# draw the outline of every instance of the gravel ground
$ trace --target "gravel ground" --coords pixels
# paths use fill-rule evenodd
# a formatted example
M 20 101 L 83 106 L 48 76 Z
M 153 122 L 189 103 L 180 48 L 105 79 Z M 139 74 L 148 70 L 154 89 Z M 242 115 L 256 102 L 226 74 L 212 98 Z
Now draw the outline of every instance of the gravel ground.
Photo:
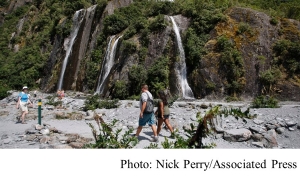
M 66 109 L 57 109 L 48 105 L 43 104 L 42 117 L 42 123 L 50 125 L 65 133 L 77 133 L 83 137 L 92 138 L 92 132 L 87 123 L 91 123 L 95 124 L 95 120 L 86 120 L 88 114 L 78 109 L 84 105 L 84 98 L 80 97 L 75 93 L 69 93 L 62 103 Z M 19 113 L 16 107 L 16 103 L 13 99 L 15 95 L 0 101 L 1 110 L 0 113 L 0 148 L 16 148 L 20 149 L 33 148 L 41 148 L 39 144 L 34 144 L 28 141 L 22 140 L 26 130 L 32 126 L 37 124 L 37 105 L 30 109 L 27 120 L 27 124 L 16 124 L 16 117 Z M 297 102 L 280 102 L 280 108 L 270 109 L 266 108 L 262 109 L 250 109 L 250 114 L 257 114 L 257 118 L 266 122 L 274 120 L 279 120 L 292 121 L 298 124 L 290 130 L 286 129 L 282 134 L 277 134 L 278 148 L 300 148 L 300 129 L 296 129 L 300 124 L 300 104 Z M 170 109 L 171 113 L 171 122 L 174 127 L 178 129 L 180 134 L 183 134 L 182 126 L 188 125 L 191 123 L 196 123 L 193 119 L 198 112 L 205 113 L 208 109 L 200 108 L 203 104 L 212 106 L 219 105 L 230 108 L 240 108 L 244 110 L 250 106 L 250 102 L 240 102 L 228 103 L 219 101 L 195 100 L 193 101 L 176 101 Z M 119 120 L 117 126 L 125 131 L 129 127 L 137 128 L 138 122 L 138 118 L 139 110 L 137 101 L 126 100 L 120 102 L 119 108 L 111 109 L 97 109 L 95 112 L 105 114 L 103 117 L 104 121 L 109 122 L 115 119 Z M 251 140 L 240 142 L 231 142 L 224 140 L 220 134 L 216 135 L 212 135 L 205 139 L 203 143 L 216 143 L 216 149 L 257 149 L 260 148 L 251 144 Z M 139 138 L 139 142 L 134 148 L 139 149 L 149 146 L 152 132 L 149 126 L 145 126 L 142 131 Z M 64 112 L 83 114 L 82 120 L 60 119 L 56 119 L 55 114 Z M 164 136 L 169 136 L 170 134 L 165 128 L 161 132 L 158 144 L 158 148 L 162 148 L 161 143 L 164 140 Z M 239 127 L 242 123 L 234 122 L 227 123 L 234 127 Z M 43 101 L 45 104 L 47 95 L 43 94 Z M 251 119 L 247 124 L 254 124 Z M 172 138 L 168 140 L 174 141 Z

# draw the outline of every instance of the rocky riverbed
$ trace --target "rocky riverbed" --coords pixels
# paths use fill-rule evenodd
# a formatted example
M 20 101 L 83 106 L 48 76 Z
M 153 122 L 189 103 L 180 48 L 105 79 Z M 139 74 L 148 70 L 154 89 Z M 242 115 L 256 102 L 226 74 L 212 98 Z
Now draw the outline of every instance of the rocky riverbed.
M 29 108 L 29 113 L 27 116 L 27 124 L 16 124 L 16 117 L 20 114 L 20 110 L 16 110 L 16 100 L 18 92 L 12 91 L 12 95 L 0 101 L 0 148 L 37 149 L 63 149 L 82 148 L 84 144 L 94 142 L 91 128 L 87 125 L 90 123 L 97 126 L 94 118 L 94 111 L 83 111 L 84 101 L 88 95 L 78 92 L 66 92 L 66 96 L 62 101 L 61 107 L 46 104 L 51 101 L 57 101 L 53 94 L 45 94 L 38 91 L 37 98 L 32 98 L 35 104 L 33 108 Z M 216 120 L 217 128 L 217 133 L 212 134 L 203 141 L 207 144 L 210 143 L 216 143 L 215 149 L 236 148 L 252 149 L 273 148 L 279 149 L 288 148 L 300 148 L 300 104 L 297 102 L 280 102 L 280 108 L 270 108 L 250 109 L 250 114 L 257 116 L 252 119 L 243 119 L 232 116 L 218 116 Z M 184 135 L 183 126 L 187 126 L 191 123 L 197 125 L 196 118 L 198 111 L 203 115 L 212 107 L 219 105 L 221 109 L 239 108 L 244 111 L 251 106 L 251 102 L 231 102 L 200 100 L 181 101 L 177 100 L 170 109 L 171 113 L 171 124 L 177 129 L 179 134 Z M 139 101 L 123 100 L 118 103 L 118 108 L 110 109 L 96 109 L 95 113 L 100 114 L 105 122 L 110 122 L 115 119 L 119 120 L 116 127 L 125 130 L 132 128 L 136 129 L 138 125 L 139 105 Z M 145 126 L 139 138 L 139 143 L 133 148 L 144 148 L 150 145 L 150 141 L 152 132 L 149 126 Z M 42 101 L 42 124 L 38 126 L 38 114 L 37 101 L 39 97 Z M 157 147 L 162 148 L 161 144 L 165 136 L 170 136 L 170 132 L 166 129 L 162 129 Z M 168 138 L 171 142 L 176 140 Z

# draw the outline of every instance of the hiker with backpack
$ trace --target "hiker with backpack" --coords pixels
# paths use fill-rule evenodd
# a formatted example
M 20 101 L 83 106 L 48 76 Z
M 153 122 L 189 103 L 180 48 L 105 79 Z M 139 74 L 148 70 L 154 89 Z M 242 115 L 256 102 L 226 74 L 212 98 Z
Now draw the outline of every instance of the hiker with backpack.
M 141 88 L 142 93 L 140 99 L 140 108 L 139 121 L 139 125 L 137 129 L 136 133 L 134 136 L 138 137 L 144 125 L 145 126 L 147 124 L 151 127 L 154 135 L 152 139 L 150 140 L 153 142 L 157 142 L 158 140 L 158 138 L 156 128 L 156 123 L 153 109 L 154 109 L 153 101 L 153 97 L 151 93 L 148 91 L 148 87 L 147 85 L 143 85 Z
M 16 107 L 18 109 L 20 105 L 20 107 L 22 112 L 21 119 L 21 121 L 19 115 L 17 118 L 17 123 L 28 124 L 25 121 L 25 117 L 27 113 L 28 115 L 28 104 L 32 107 L 33 105 L 29 98 L 28 92 L 28 88 L 29 87 L 25 86 L 22 88 L 22 92 L 21 92 L 18 97 L 18 101 Z

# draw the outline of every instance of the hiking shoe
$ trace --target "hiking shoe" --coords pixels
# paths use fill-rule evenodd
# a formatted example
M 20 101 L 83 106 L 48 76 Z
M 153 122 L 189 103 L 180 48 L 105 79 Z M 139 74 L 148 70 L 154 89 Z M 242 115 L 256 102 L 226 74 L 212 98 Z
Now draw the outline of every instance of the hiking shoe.
M 158 136 L 154 136 L 151 140 L 151 142 L 158 142 L 159 138 Z

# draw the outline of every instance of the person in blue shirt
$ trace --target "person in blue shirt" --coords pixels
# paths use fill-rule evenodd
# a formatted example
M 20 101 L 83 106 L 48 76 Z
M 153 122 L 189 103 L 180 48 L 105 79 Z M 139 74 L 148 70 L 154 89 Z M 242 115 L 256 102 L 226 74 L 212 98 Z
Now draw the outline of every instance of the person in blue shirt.
M 18 121 L 17 123 L 28 124 L 25 121 L 25 117 L 27 113 L 28 115 L 28 103 L 31 107 L 33 106 L 32 103 L 29 98 L 28 92 L 28 88 L 29 87 L 25 86 L 22 88 L 22 92 L 19 94 L 18 99 L 17 105 L 16 106 L 18 110 L 19 106 L 20 106 L 22 112 L 21 119 L 21 121 L 19 116 L 17 117 Z

